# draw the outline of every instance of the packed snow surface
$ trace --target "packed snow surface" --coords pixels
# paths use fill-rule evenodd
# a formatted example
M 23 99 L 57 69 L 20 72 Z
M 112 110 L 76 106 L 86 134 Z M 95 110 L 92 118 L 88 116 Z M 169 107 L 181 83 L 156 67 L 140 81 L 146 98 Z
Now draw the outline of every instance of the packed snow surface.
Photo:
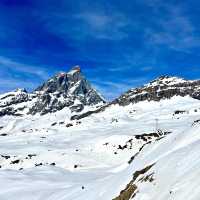
M 37 115 L 25 115 L 21 117 L 5 116 L 0 119 L 0 200 L 111 200 L 119 196 L 121 191 L 125 189 L 127 185 L 133 178 L 134 173 L 148 166 L 153 165 L 150 169 L 137 177 L 134 183 L 137 189 L 129 199 L 144 200 L 199 200 L 200 196 L 200 133 L 200 101 L 187 96 L 183 97 L 176 96 L 170 99 L 157 102 L 150 102 L 146 101 L 126 106 L 112 105 L 103 111 L 77 121 L 71 121 L 68 108 L 41 116 Z

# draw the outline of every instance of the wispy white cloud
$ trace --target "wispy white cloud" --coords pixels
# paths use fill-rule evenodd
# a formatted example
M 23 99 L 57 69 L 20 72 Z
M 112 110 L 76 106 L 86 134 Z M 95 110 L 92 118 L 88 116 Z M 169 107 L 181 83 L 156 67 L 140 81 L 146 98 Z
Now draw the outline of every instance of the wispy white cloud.
M 117 11 L 113 8 L 111 12 L 106 12 L 105 8 L 99 7 L 97 5 L 96 9 L 92 9 L 87 7 L 85 8 L 77 9 L 77 12 L 71 13 L 65 14 L 67 13 L 51 13 L 51 15 L 43 15 L 41 16 L 48 31 L 52 32 L 60 36 L 64 39 L 69 39 L 75 40 L 79 42 L 86 39 L 98 39 L 117 40 L 121 40 L 128 37 L 128 35 L 124 28 L 128 26 L 132 23 L 129 19 L 124 13 Z M 69 28 L 70 25 L 70 30 Z
M 76 18 L 80 20 L 82 20 L 95 29 L 105 29 L 105 28 L 108 24 L 112 22 L 112 18 L 107 16 L 104 14 L 89 12 L 83 12 L 81 13 L 80 13 L 74 16 Z
M 198 34 L 196 34 L 196 28 L 191 21 L 189 17 L 185 14 L 184 9 L 184 7 L 179 5 L 172 5 L 166 2 L 164 3 L 165 2 L 159 3 L 162 2 L 158 0 L 156 4 L 155 1 L 147 1 L 151 4 L 148 4 L 153 7 L 156 11 L 160 12 L 159 8 L 160 9 L 165 10 L 165 12 L 161 18 L 157 19 L 157 25 L 161 26 L 160 27 L 160 30 L 151 28 L 146 29 L 146 38 L 151 44 L 158 45 L 156 44 L 166 45 L 170 48 L 173 49 L 188 52 L 191 48 L 198 47 L 200 46 L 200 38 Z
M 20 63 L 15 61 L 11 59 L 6 57 L 0 56 L 0 65 L 1 69 L 8 69 L 20 72 L 22 73 L 34 75 L 42 79 L 44 79 L 48 77 L 48 71 L 44 68 L 34 66 L 27 64 Z
M 100 11 L 96 12 L 90 11 L 81 11 L 83 12 L 77 14 L 73 16 L 75 20 L 77 20 L 87 27 L 87 34 L 84 33 L 83 37 L 84 36 L 88 36 L 99 39 L 107 39 L 114 40 L 118 39 L 119 40 L 128 37 L 128 34 L 122 29 L 127 26 L 128 26 L 130 22 L 126 16 L 120 13 L 116 13 L 104 14 L 106 13 Z M 83 33 L 79 32 L 79 37 L 81 33 L 82 34 Z
M 29 90 L 31 90 L 38 86 L 38 84 L 45 80 L 46 79 L 48 79 L 50 74 L 48 70 L 44 67 L 39 66 L 35 66 L 18 62 L 17 62 L 12 59 L 2 56 L 0 56 L 0 92 L 4 92 L 16 89 L 17 88 L 25 88 Z

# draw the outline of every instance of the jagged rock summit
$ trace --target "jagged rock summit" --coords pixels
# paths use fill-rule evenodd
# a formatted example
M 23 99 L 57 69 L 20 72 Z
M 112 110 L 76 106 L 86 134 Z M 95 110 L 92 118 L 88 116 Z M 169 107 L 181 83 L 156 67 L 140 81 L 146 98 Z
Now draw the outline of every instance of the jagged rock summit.
M 71 88 L 80 82 L 84 82 L 83 81 L 87 82 L 83 76 L 81 72 L 81 70 L 79 66 L 75 66 L 72 70 L 67 73 L 63 72 L 58 73 L 36 89 L 35 91 L 42 92 L 52 93 L 59 92 L 66 93 L 70 92 Z
M 39 96 L 38 100 L 35 103 L 30 110 L 29 114 L 34 114 L 38 113 L 45 114 L 49 112 L 55 112 L 69 106 L 72 111 L 78 112 L 82 111 L 85 105 L 95 105 L 99 103 L 105 102 L 102 96 L 94 89 L 92 87 L 82 74 L 79 66 L 75 66 L 72 70 L 67 73 L 63 72 L 57 74 L 51 78 L 46 82 L 37 88 L 35 91 Z
M 67 72 L 62 72 L 57 74 L 45 82 L 40 86 L 32 93 L 27 93 L 26 89 L 18 89 L 14 92 L 8 93 L 0 96 L 0 116 L 9 115 L 16 115 L 31 114 L 33 115 L 38 113 L 42 115 L 49 113 L 54 112 L 61 110 L 65 107 L 69 107 L 72 112 L 79 112 L 83 110 L 85 106 L 92 106 L 96 105 L 100 103 L 105 103 L 104 99 L 91 85 L 86 79 L 83 75 L 79 66 L 75 66 L 71 71 Z

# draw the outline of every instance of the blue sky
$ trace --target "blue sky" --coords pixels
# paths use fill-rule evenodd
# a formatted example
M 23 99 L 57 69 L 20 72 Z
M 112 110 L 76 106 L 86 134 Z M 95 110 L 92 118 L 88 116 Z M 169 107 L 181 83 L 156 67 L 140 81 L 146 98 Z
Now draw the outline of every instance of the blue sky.
M 199 23 L 200 15 L 200 2 L 197 0 L 168 0 L 135 0 L 131 1 L 127 0 L 48 0 L 0 0 L 0 93 L 8 91 L 18 87 L 24 87 L 31 90 L 58 71 L 67 71 L 74 65 L 80 65 L 85 75 L 102 94 L 108 99 L 112 99 L 118 96 L 129 88 L 139 86 L 161 75 L 171 75 L 180 76 L 189 79 L 193 79 L 200 78 L 200 27 Z

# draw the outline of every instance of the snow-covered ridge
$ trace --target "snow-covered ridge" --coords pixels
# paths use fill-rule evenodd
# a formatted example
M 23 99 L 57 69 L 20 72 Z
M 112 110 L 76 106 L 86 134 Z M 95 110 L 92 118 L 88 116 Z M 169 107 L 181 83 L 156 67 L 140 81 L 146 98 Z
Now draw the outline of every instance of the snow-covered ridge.
M 194 81 L 182 79 L 182 78 L 166 76 L 162 76 L 157 79 L 156 79 L 145 85 L 139 88 L 137 88 L 131 89 L 122 95 L 113 102 L 122 105 L 127 105 L 131 103 L 136 103 L 140 101 L 147 101 L 145 100 L 152 101 L 159 101 L 162 99 L 168 99 L 174 96 L 186 96 L 188 95 L 196 99 L 200 99 L 200 80 L 194 80 Z
M 78 114 L 72 116 L 72 120 L 76 119 L 80 119 L 96 113 L 102 112 L 112 105 L 118 104 L 121 106 L 126 106 L 130 104 L 134 104 L 139 102 L 148 101 L 159 101 L 165 99 L 170 99 L 175 96 L 179 96 L 183 97 L 185 96 L 189 96 L 195 99 L 200 99 L 200 80 L 186 80 L 182 78 L 176 77 L 166 76 L 162 76 L 141 87 L 135 88 L 133 88 L 129 90 L 113 101 L 105 105 L 104 105 L 96 110 L 91 111 L 81 114 L 76 113 Z
M 162 76 L 154 80 L 149 83 L 144 85 L 144 86 L 148 87 L 150 86 L 154 86 L 161 85 L 159 86 L 166 85 L 173 85 L 181 83 L 189 82 L 193 82 L 192 81 L 183 79 L 183 78 L 172 76 Z

